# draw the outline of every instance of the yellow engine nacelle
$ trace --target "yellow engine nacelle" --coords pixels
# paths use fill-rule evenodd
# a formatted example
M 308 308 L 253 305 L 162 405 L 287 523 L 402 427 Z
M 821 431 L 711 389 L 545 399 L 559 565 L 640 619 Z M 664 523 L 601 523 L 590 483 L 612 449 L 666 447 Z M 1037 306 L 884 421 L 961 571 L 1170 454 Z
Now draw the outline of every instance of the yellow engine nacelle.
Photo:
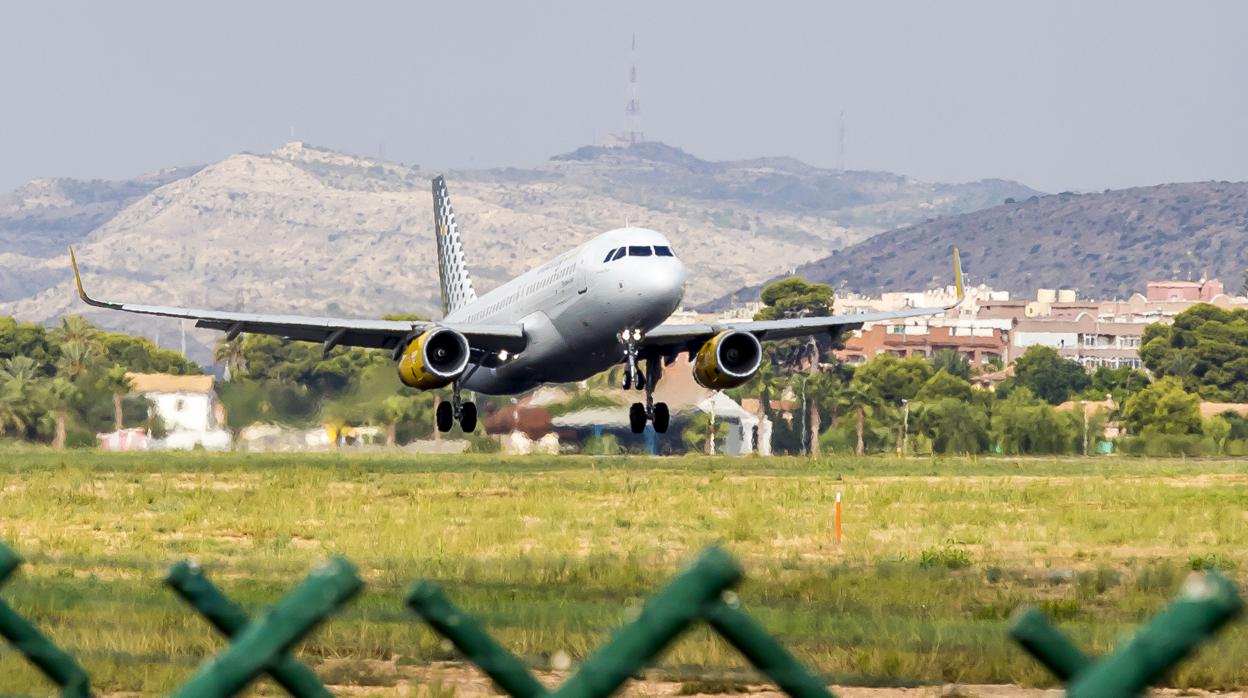
M 716 390 L 733 388 L 744 384 L 757 372 L 762 360 L 762 352 L 761 343 L 753 334 L 737 330 L 726 330 L 706 341 L 696 354 L 693 364 L 693 374 L 697 382 L 704 387 Z
M 435 328 L 425 332 L 409 343 L 399 359 L 398 372 L 401 382 L 408 386 L 426 390 L 440 388 L 450 384 L 464 372 L 469 358 L 469 344 L 464 334 L 445 328 Z

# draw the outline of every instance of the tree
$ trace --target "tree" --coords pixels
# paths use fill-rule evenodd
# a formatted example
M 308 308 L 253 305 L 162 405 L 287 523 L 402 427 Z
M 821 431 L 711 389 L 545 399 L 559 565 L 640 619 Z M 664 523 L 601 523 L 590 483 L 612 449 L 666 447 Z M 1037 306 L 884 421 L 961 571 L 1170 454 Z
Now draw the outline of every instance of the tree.
M 1216 444 L 1219 454 L 1223 454 L 1232 431 L 1232 426 L 1229 420 L 1222 416 L 1215 415 L 1204 421 L 1202 429 L 1205 436 L 1211 440 Z
M 875 386 L 860 380 L 857 373 L 845 391 L 843 397 L 846 404 L 855 413 L 855 432 L 856 438 L 855 453 L 860 456 L 865 454 L 865 442 L 864 437 L 867 417 L 874 414 L 881 406 L 882 401 Z
M 970 383 L 963 378 L 952 374 L 942 368 L 926 382 L 922 386 L 916 393 L 915 400 L 922 402 L 934 402 L 941 399 L 950 398 L 970 402 L 973 397 L 973 389 Z
M 1053 407 L 1046 402 L 1037 398 L 1025 387 L 1018 387 L 1010 392 L 1008 396 L 996 403 L 993 409 L 991 424 L 993 439 L 1002 452 L 1007 454 L 1060 453 L 1068 450 L 1073 438 L 1067 427 L 1067 423 L 1060 419 Z
M 790 277 L 766 285 L 759 294 L 764 307 L 754 315 L 755 320 L 769 320 L 808 317 L 826 316 L 832 313 L 834 302 L 834 290 L 827 284 L 809 283 L 799 277 Z M 771 343 L 767 350 L 771 361 L 782 367 L 785 372 L 792 372 L 805 365 L 813 366 L 819 364 L 819 358 L 832 348 L 831 335 L 824 334 L 820 336 L 812 336 L 804 340 L 789 340 Z
M 854 375 L 854 380 L 873 387 L 876 395 L 883 401 L 899 407 L 903 400 L 913 400 L 920 389 L 934 374 L 931 364 L 922 358 L 914 357 L 902 359 L 890 354 L 880 354 L 856 369 Z
M 32 323 L 20 323 L 11 317 L 0 317 L 0 360 L 23 356 L 32 359 L 39 368 L 39 372 L 43 375 L 50 376 L 55 372 L 56 348 L 50 340 L 46 331 L 42 326 Z
M 103 374 L 98 381 L 98 386 L 112 395 L 114 415 L 114 431 L 121 431 L 124 427 L 124 398 L 132 389 L 132 383 L 128 377 L 126 368 L 120 365 L 115 365 Z
M 931 365 L 937 373 L 943 370 L 952 375 L 969 381 L 971 374 L 971 366 L 969 361 L 959 352 L 953 349 L 946 348 L 939 351 L 931 357 Z
M 1107 394 L 1117 403 L 1122 404 L 1132 395 L 1147 386 L 1152 381 L 1145 372 L 1125 366 L 1117 368 L 1099 367 L 1091 374 L 1091 386 L 1083 392 L 1082 397 L 1091 400 L 1103 400 Z
M 90 370 L 97 356 L 88 344 L 81 342 L 67 342 L 60 346 L 61 356 L 57 363 L 57 370 L 58 374 L 70 380 L 78 380 Z
M 919 432 L 931 439 L 933 451 L 939 453 L 975 454 L 984 451 L 988 444 L 988 418 L 981 408 L 965 400 L 949 397 L 943 397 L 931 402 L 925 402 L 917 412 L 915 421 Z
M 20 436 L 24 434 L 33 427 L 43 410 L 39 400 L 39 365 L 30 357 L 18 356 L 6 359 L 0 369 L 0 434 L 5 433 L 11 428 L 13 433 Z
M 386 447 L 391 448 L 396 447 L 396 440 L 397 426 L 400 421 L 411 418 L 416 415 L 417 408 L 411 397 L 399 394 L 395 394 L 386 398 L 380 403 L 376 412 L 377 417 L 386 426 Z
M 247 368 L 246 357 L 241 342 L 237 338 L 233 340 L 227 340 L 223 338 L 214 347 L 213 361 L 224 366 L 226 380 L 231 381 L 241 374 L 245 374 Z
M 721 419 L 716 419 L 714 433 L 711 430 L 711 414 L 699 412 L 691 418 L 685 428 L 681 433 L 682 440 L 688 452 L 701 452 L 709 454 L 713 451 L 710 440 L 720 441 L 727 436 L 729 426 Z
M 760 298 L 764 306 L 755 316 L 755 320 L 770 320 L 801 317 L 817 317 L 831 315 L 834 303 L 834 292 L 831 286 L 818 283 L 810 283 L 799 277 L 791 277 L 765 285 L 760 294 Z
M 1081 365 L 1076 362 L 1065 359 L 1058 355 L 1057 351 L 1047 346 L 1032 345 L 1014 362 L 1015 374 L 1015 384 L 1026 387 L 1036 396 L 1054 405 L 1059 404 L 1069 399 L 1072 395 L 1085 389 L 1091 384 L 1091 380 Z
M 1199 408 L 1200 397 L 1186 392 L 1179 378 L 1168 376 L 1153 383 L 1127 400 L 1122 411 L 1123 420 L 1133 433 L 1140 434 L 1147 432 L 1166 434 L 1187 434 L 1200 433 L 1202 425 Z
M 1208 304 L 1198 304 L 1177 315 L 1171 325 L 1152 324 L 1146 328 L 1141 340 L 1140 356 L 1146 367 L 1157 377 L 1175 377 L 1181 380 L 1185 389 L 1211 401 L 1248 402 L 1248 309 L 1224 310 Z
M 55 449 L 64 449 L 66 444 L 68 415 L 70 405 L 77 396 L 79 392 L 75 384 L 66 378 L 58 377 L 49 382 L 46 391 L 46 397 L 53 408 L 55 424 L 55 429 L 52 444 Z

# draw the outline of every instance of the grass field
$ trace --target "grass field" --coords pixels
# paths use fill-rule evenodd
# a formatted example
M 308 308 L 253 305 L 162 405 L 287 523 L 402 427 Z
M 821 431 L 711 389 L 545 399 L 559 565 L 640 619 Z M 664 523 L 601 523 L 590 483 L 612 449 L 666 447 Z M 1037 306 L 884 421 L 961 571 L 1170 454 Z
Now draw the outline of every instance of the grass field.
M 839 682 L 890 685 L 953 682 L 1047 684 L 1047 674 L 1006 639 L 1006 616 L 1025 602 L 1041 605 L 1087 648 L 1102 652 L 1171 597 L 1192 565 L 1220 565 L 1242 582 L 1248 563 L 1248 465 L 1242 461 L 1161 461 L 1128 459 L 968 460 L 623 458 L 139 455 L 0 450 L 0 537 L 31 562 L 0 594 L 84 662 L 100 692 L 165 693 L 189 677 L 197 663 L 223 646 L 208 626 L 158 583 L 165 567 L 192 556 L 230 596 L 254 611 L 277 598 L 328 553 L 344 553 L 360 567 L 369 584 L 364 595 L 302 645 L 301 653 L 335 683 L 392 685 L 396 667 L 416 667 L 451 657 L 438 639 L 402 607 L 402 592 L 417 577 L 438 579 L 456 602 L 482 617 L 503 642 L 539 669 L 557 649 L 583 658 L 688 557 L 720 540 L 746 564 L 747 580 L 739 591 L 744 606 L 809 664 Z M 1170 678 L 1173 685 L 1219 689 L 1248 686 L 1248 632 L 1241 622 Z M 729 648 L 699 630 L 666 654 L 657 674 L 691 682 L 735 674 L 744 667 Z M 44 681 L 10 648 L 0 648 L 0 694 L 46 693 Z M 833 542 L 832 504 L 838 490 L 845 498 L 845 544 Z

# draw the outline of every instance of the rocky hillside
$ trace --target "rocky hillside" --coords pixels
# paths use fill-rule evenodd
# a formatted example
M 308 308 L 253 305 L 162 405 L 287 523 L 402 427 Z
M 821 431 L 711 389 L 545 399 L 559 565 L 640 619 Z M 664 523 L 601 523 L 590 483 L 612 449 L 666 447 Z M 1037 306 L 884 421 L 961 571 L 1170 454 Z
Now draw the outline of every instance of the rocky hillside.
M 1087 298 L 1123 298 L 1143 289 L 1150 278 L 1198 278 L 1203 272 L 1222 279 L 1229 290 L 1238 290 L 1248 264 L 1248 183 L 1196 182 L 1117 190 L 1094 194 L 1064 194 L 1029 198 L 971 213 L 947 217 L 889 231 L 798 268 L 799 275 L 857 292 L 874 293 L 884 290 L 916 290 L 949 282 L 951 249 L 960 246 L 970 282 L 1030 295 L 1038 288 L 1076 288 Z M 707 306 L 720 308 L 735 299 L 756 298 L 757 286 L 750 286 Z
M 293 143 L 267 154 L 240 154 L 196 170 L 178 171 L 124 183 L 35 182 L 0 201 L 0 233 L 8 243 L 0 255 L 0 302 L 19 317 L 45 322 L 65 313 L 86 311 L 74 296 L 63 244 L 76 241 L 88 287 L 101 297 L 215 308 L 375 317 L 388 312 L 433 313 L 438 306 L 429 179 L 436 173 Z M 743 162 L 709 163 L 662 144 L 643 144 L 627 150 L 582 149 L 530 170 L 505 169 L 446 173 L 477 286 L 484 290 L 603 230 L 631 223 L 667 232 L 692 271 L 686 299 L 704 303 L 730 288 L 755 284 L 819 255 L 866 238 L 892 225 L 967 210 L 1033 191 L 1019 184 L 995 181 L 957 185 L 931 184 L 885 173 L 827 171 L 784 158 Z M 176 345 L 176 322 L 88 312 L 101 325 L 158 333 L 165 345 Z M 201 360 L 212 333 L 192 335 Z

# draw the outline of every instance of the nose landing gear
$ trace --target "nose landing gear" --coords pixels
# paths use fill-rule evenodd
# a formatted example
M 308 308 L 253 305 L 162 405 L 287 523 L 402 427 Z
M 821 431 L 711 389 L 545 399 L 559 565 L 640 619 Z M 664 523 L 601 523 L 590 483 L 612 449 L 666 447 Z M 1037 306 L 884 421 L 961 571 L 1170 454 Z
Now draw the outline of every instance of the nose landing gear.
M 443 401 L 439 403 L 435 415 L 435 422 L 437 430 L 444 433 L 450 431 L 454 422 L 458 421 L 464 433 L 470 433 L 475 430 L 477 422 L 477 411 L 475 403 L 471 401 L 461 401 L 459 381 L 456 381 L 453 385 L 451 402 Z
M 644 374 L 639 367 L 640 354 L 639 345 L 643 335 L 639 329 L 626 329 L 620 334 L 620 338 L 625 347 L 625 373 L 622 383 L 625 390 L 634 388 L 645 391 L 645 403 L 637 402 L 630 405 L 629 418 L 630 430 L 635 434 L 643 433 L 647 422 L 652 422 L 656 433 L 665 433 L 670 425 L 670 412 L 666 403 L 655 403 L 653 399 L 653 391 L 661 377 L 662 363 L 659 357 L 652 355 L 645 357 L 646 369 Z

